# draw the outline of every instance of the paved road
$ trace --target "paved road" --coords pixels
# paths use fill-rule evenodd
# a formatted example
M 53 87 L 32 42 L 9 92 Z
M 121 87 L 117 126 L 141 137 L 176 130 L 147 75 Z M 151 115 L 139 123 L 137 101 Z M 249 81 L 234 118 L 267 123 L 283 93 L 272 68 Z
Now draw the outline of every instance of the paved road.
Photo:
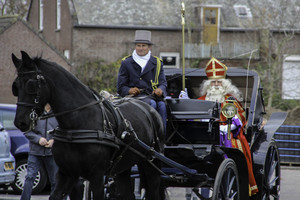
M 300 179 L 300 167 L 286 167 L 282 166 L 281 169 L 281 192 L 280 199 L 283 200 L 299 200 L 300 198 L 300 183 L 299 185 Z M 185 189 L 176 188 L 176 190 L 172 190 L 170 191 L 172 200 L 185 200 Z
M 300 183 L 299 185 L 300 177 L 300 167 L 282 167 L 281 170 L 281 195 L 280 199 L 283 200 L 299 200 L 300 194 Z M 177 189 L 170 189 L 170 196 L 172 200 L 185 200 L 185 189 L 179 188 L 175 188 Z M 10 191 L 6 191 L 0 190 L 0 200 L 18 200 L 20 199 L 20 195 L 13 195 Z M 37 195 L 33 195 L 31 199 L 32 200 L 48 200 L 49 195 L 46 192 L 45 194 Z
M 299 200 L 300 198 L 300 183 L 299 185 L 300 177 L 300 167 L 290 168 L 285 167 L 284 169 L 282 166 L 281 171 L 281 200 Z

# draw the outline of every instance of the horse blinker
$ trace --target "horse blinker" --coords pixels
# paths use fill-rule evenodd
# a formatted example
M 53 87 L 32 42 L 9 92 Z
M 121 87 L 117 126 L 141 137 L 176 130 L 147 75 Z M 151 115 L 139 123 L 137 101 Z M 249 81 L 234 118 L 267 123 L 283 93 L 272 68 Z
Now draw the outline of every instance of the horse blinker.
M 39 86 L 38 81 L 33 79 L 29 79 L 26 83 L 25 85 L 25 89 L 26 93 L 30 95 L 37 94 Z

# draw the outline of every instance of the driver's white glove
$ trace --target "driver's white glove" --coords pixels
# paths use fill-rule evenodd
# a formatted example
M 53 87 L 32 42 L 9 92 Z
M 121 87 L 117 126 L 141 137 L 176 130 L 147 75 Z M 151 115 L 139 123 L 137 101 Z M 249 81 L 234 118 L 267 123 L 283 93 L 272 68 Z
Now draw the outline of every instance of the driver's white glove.
M 185 88 L 185 91 L 182 90 L 179 95 L 179 99 L 191 99 L 188 97 L 187 88 Z

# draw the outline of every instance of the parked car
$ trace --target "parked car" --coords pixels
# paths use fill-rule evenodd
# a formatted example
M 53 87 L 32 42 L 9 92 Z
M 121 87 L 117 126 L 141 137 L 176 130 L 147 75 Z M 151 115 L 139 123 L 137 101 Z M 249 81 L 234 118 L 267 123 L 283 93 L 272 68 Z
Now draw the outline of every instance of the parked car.
M 11 145 L 10 152 L 14 156 L 16 163 L 15 170 L 16 174 L 13 180 L 11 185 L 15 193 L 19 194 L 22 192 L 24 184 L 26 173 L 27 175 L 27 161 L 29 149 L 29 142 L 22 132 L 14 126 L 14 121 L 16 109 L 16 105 L 12 104 L 0 104 L 0 123 L 2 123 L 5 129 L 8 133 L 10 137 L 11 141 Z M 45 169 L 41 168 L 38 173 L 36 178 L 34 182 L 33 190 L 33 194 L 37 194 L 44 190 L 46 186 L 48 181 L 48 177 Z M 0 149 L 2 149 L 2 146 L 0 146 Z
M 12 183 L 13 183 L 15 176 L 15 160 L 11 153 L 10 152 L 11 143 L 10 138 L 8 133 L 4 128 L 0 120 L 0 166 L 0 187 L 3 188 L 7 187 Z

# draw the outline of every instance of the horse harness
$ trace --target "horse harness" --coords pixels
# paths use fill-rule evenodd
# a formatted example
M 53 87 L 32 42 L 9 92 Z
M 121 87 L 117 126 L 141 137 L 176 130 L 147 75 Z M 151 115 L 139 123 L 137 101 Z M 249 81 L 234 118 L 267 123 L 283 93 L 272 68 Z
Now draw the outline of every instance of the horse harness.
M 140 152 L 131 146 L 136 142 L 137 136 L 131 124 L 123 115 L 118 106 L 125 102 L 131 103 L 138 107 L 147 117 L 155 133 L 154 138 L 152 145 L 153 146 L 159 147 L 159 142 L 158 131 L 154 125 L 153 121 L 148 111 L 142 106 L 135 102 L 130 100 L 130 98 L 123 98 L 113 103 L 107 100 L 102 97 L 98 98 L 98 96 L 94 95 L 97 99 L 97 100 L 86 105 L 77 108 L 83 109 L 88 106 L 98 104 L 102 112 L 103 118 L 103 130 L 74 130 L 57 128 L 52 131 L 53 136 L 54 140 L 62 142 L 79 144 L 82 143 L 91 143 L 104 145 L 115 148 L 113 155 L 110 161 L 110 166 L 107 174 L 111 176 L 113 171 L 123 156 L 126 151 L 129 150 L 141 157 L 148 160 L 151 159 L 148 157 L 152 155 L 150 151 L 147 155 Z M 55 114 L 54 113 L 47 115 L 41 116 L 40 119 L 44 119 L 68 113 L 75 110 L 70 110 Z M 108 110 L 113 116 L 114 120 L 116 123 L 116 128 L 113 128 L 107 114 Z

